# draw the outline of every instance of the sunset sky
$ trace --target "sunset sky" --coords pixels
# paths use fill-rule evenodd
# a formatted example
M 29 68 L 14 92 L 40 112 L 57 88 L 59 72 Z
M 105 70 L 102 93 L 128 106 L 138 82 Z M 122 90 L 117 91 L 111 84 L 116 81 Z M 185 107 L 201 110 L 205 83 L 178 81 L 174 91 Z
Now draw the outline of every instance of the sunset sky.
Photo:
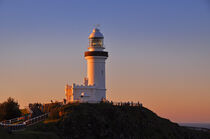
M 138 101 L 142 102 L 144 106 L 152 110 L 160 116 L 167 118 L 175 122 L 210 122 L 210 0 L 106 0 L 102 1 L 96 0 L 0 0 L 0 102 L 5 101 L 9 97 L 14 97 L 20 104 L 22 108 L 30 103 L 36 102 L 47 103 L 51 100 L 56 100 L 60 101 L 65 98 L 64 87 L 66 83 L 70 84 L 75 83 L 79 84 L 83 83 L 83 79 L 86 75 L 86 61 L 84 58 L 84 51 L 86 51 L 88 46 L 88 36 L 92 30 L 95 24 L 100 24 L 100 30 L 104 34 L 106 51 L 110 52 L 106 67 L 107 99 L 115 101 Z

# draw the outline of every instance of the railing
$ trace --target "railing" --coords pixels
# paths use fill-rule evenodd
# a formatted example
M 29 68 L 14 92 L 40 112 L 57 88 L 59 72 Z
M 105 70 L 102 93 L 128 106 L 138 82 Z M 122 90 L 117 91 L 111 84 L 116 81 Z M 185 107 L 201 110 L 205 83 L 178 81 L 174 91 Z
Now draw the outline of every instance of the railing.
M 13 124 L 18 122 L 27 120 L 31 118 L 31 114 L 27 114 L 27 115 L 15 118 L 9 120 L 5 120 L 1 122 L 0 123 L 9 124 Z
M 116 106 L 130 106 L 143 107 L 142 103 L 137 102 L 137 103 L 130 101 L 132 102 L 111 102 L 113 101 L 109 102 L 111 101 L 107 102 L 110 103 Z
M 48 113 L 41 115 L 33 118 L 25 121 L 24 124 L 26 124 L 26 126 L 29 126 L 37 123 L 44 120 L 48 117 Z
M 17 118 L 1 122 L 0 123 L 0 127 L 5 128 L 11 131 L 22 130 L 23 130 L 28 126 L 35 124 L 44 120 L 48 117 L 48 113 L 44 114 L 33 118 L 31 119 L 29 119 L 20 124 L 15 124 L 10 121 L 12 121 L 16 119 L 19 119 Z M 11 123 L 6 123 L 9 121 Z

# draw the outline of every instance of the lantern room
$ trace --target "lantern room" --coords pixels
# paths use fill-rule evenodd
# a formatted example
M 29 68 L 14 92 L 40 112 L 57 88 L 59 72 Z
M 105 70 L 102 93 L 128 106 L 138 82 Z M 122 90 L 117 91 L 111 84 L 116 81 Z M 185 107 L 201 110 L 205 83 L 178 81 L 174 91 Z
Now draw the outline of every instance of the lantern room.
M 98 28 L 94 28 L 92 32 L 89 37 L 89 49 L 91 50 L 95 50 L 96 51 L 100 49 L 100 50 L 103 49 L 104 49 L 104 43 L 103 45 L 104 36 L 103 35 Z

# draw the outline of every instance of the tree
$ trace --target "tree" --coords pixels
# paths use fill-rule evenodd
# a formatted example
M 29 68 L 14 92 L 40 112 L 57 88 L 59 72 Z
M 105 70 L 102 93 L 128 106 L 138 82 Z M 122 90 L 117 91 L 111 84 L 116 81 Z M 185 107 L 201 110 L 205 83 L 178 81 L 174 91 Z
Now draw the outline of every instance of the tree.
M 42 111 L 42 107 L 43 107 L 41 103 L 32 103 L 34 104 L 30 103 L 29 106 L 29 108 L 32 110 L 33 114 L 32 112 L 32 117 L 35 117 L 40 115 L 44 113 Z
M 0 121 L 5 120 L 7 120 L 15 118 L 21 116 L 21 111 L 20 111 L 18 102 L 17 102 L 12 98 L 10 97 L 7 99 L 8 100 L 0 104 Z

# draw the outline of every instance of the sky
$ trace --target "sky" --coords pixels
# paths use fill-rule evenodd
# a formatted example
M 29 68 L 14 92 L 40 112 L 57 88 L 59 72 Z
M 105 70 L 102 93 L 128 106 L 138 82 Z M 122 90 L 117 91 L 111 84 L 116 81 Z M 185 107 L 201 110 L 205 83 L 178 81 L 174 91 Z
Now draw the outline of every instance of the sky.
M 5 101 L 8 97 L 12 97 L 19 102 L 22 108 L 26 106 L 30 103 L 38 102 L 47 103 L 51 100 L 61 101 L 65 96 L 64 87 L 66 83 L 70 84 L 74 83 L 81 84 L 86 76 L 86 62 L 84 58 L 84 52 L 87 51 L 88 43 L 88 36 L 96 24 L 100 24 L 100 30 L 104 34 L 106 51 L 109 51 L 109 57 L 106 62 L 106 69 L 107 99 L 114 101 L 128 101 L 141 102 L 146 107 L 152 110 L 160 116 L 167 118 L 174 122 L 210 122 L 210 0 L 204 0 L 122 0 L 45 0 L 0 0 L 0 102 Z

